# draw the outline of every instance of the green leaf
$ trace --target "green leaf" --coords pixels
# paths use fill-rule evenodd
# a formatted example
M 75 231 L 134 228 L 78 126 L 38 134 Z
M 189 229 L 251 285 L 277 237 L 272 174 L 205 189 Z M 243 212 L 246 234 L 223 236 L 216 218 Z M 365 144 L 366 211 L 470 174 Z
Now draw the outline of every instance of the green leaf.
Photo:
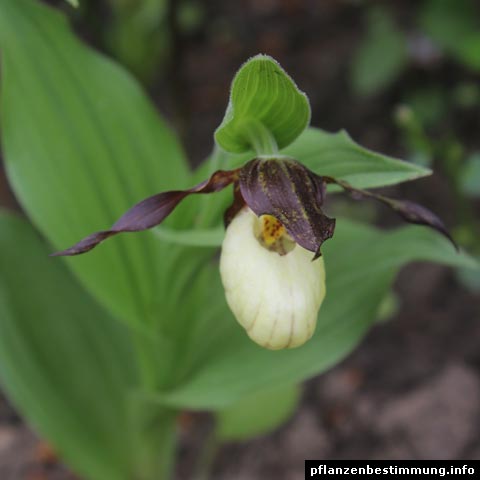
M 368 17 L 368 27 L 366 36 L 360 44 L 353 59 L 351 67 L 351 80 L 354 91 L 360 95 L 371 95 L 388 87 L 399 75 L 407 64 L 408 58 L 406 40 L 401 32 L 397 29 L 387 9 L 381 8 L 375 8 L 370 11 Z
M 433 232 L 421 227 L 409 226 L 390 232 L 385 232 L 338 218 L 335 237 L 324 244 L 324 256 L 327 274 L 327 297 L 320 311 L 316 333 L 312 339 L 299 349 L 272 352 L 258 346 L 251 341 L 229 313 L 225 304 L 217 313 L 211 312 L 209 321 L 196 326 L 191 338 L 192 345 L 197 345 L 195 366 L 176 389 L 166 394 L 163 400 L 169 404 L 197 408 L 220 408 L 235 402 L 241 397 L 259 390 L 301 381 L 325 370 L 347 355 L 358 343 L 375 320 L 380 304 L 385 297 L 396 273 L 405 263 L 415 260 L 426 260 L 439 262 L 447 265 L 478 268 L 478 264 L 465 254 L 457 254 L 448 241 Z M 219 303 L 224 294 L 218 276 L 210 280 L 209 287 L 210 294 Z
M 219 225 L 218 227 L 207 229 L 176 230 L 171 228 L 160 226 L 154 230 L 155 234 L 163 241 L 180 245 L 206 247 L 213 247 L 221 245 L 225 232 L 224 225 Z
M 216 413 L 217 421 L 217 434 L 220 440 L 224 441 L 243 440 L 268 433 L 276 429 L 289 419 L 297 407 L 302 390 L 296 386 L 283 386 L 255 392 L 241 399 L 229 407 L 221 409 Z
M 245 63 L 237 73 L 232 83 L 230 98 L 226 113 L 222 123 L 215 133 L 215 141 L 225 150 L 232 153 L 240 153 L 255 149 L 259 154 L 263 151 L 268 154 L 270 146 L 282 148 L 288 145 L 308 126 L 310 119 L 310 107 L 308 99 L 297 87 L 293 81 L 274 59 L 265 55 L 257 55 Z
M 75 8 L 78 8 L 79 6 L 79 0 L 66 0 L 67 2 L 68 3 Z
M 390 185 L 423 177 L 431 174 L 431 170 L 366 149 L 358 144 L 344 131 L 332 134 L 315 128 L 309 128 L 291 145 L 281 152 L 286 155 L 292 156 L 319 175 L 331 176 L 345 180 L 357 188 L 369 188 Z
M 0 213 L 0 378 L 3 386 L 16 407 L 42 435 L 46 436 L 63 458 L 77 471 L 88 478 L 102 480 L 119 480 L 132 478 L 133 460 L 130 427 L 125 395 L 128 388 L 135 384 L 134 361 L 126 330 L 109 317 L 78 285 L 64 266 L 48 257 L 48 249 L 27 223 L 11 215 Z
M 158 117 L 142 91 L 130 76 L 110 61 L 82 44 L 73 36 L 64 19 L 57 11 L 34 0 L 0 0 L 0 46 L 2 50 L 2 138 L 8 176 L 15 193 L 35 224 L 57 250 L 67 247 L 91 232 L 107 228 L 129 207 L 142 199 L 159 191 L 186 187 L 189 176 L 187 166 L 175 137 L 163 121 Z M 157 241 L 153 233 L 125 235 L 87 255 L 66 261 L 88 290 L 120 318 L 138 326 L 158 322 L 162 317 L 157 308 L 161 303 L 169 273 L 168 264 L 177 255 L 171 246 Z

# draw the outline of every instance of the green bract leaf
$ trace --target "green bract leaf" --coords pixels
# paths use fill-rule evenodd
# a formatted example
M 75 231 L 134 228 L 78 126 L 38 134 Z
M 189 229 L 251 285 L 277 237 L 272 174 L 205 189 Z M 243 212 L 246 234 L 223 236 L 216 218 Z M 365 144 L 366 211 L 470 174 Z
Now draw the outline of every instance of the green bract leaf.
M 224 150 L 234 153 L 242 153 L 253 149 L 259 153 L 276 147 L 282 148 L 290 144 L 307 127 L 310 120 L 310 107 L 308 99 L 297 87 L 293 81 L 274 59 L 265 55 L 257 55 L 243 65 L 234 78 L 231 89 L 230 98 L 226 113 L 222 123 L 215 133 L 215 140 Z
M 478 268 L 477 263 L 465 254 L 457 254 L 448 241 L 437 234 L 420 227 L 410 226 L 390 232 L 384 232 L 338 218 L 334 241 L 325 242 L 323 251 L 327 274 L 326 278 L 327 296 L 321 308 L 315 336 L 299 349 L 272 352 L 257 346 L 247 337 L 228 311 L 226 305 L 216 314 L 211 310 L 212 318 L 197 326 L 190 339 L 192 345 L 197 345 L 197 360 L 191 372 L 177 389 L 165 395 L 165 401 L 172 404 L 198 408 L 218 408 L 232 403 L 248 393 L 290 382 L 295 383 L 319 373 L 337 362 L 354 348 L 375 320 L 380 303 L 385 296 L 396 273 L 402 265 L 413 260 L 429 260 L 449 265 Z M 209 292 L 218 301 L 224 295 L 217 275 L 217 280 L 210 279 Z
M 217 433 L 219 438 L 224 441 L 243 440 L 271 432 L 283 424 L 292 414 L 296 408 L 301 395 L 301 389 L 296 386 L 282 386 L 256 392 L 241 399 L 227 408 L 217 411 Z
M 48 257 L 48 249 L 29 225 L 18 218 L 1 212 L 0 217 L 0 377 L 3 386 L 19 411 L 49 440 L 64 459 L 87 478 L 99 480 L 126 480 L 132 478 L 133 458 L 127 407 L 125 400 L 126 390 L 136 383 L 133 367 L 135 362 L 124 327 L 110 318 L 79 286 L 64 266 Z
M 12 186 L 22 204 L 42 233 L 49 238 L 55 249 L 65 248 L 92 231 L 108 228 L 121 214 L 138 201 L 161 190 L 186 187 L 188 171 L 183 155 L 172 133 L 158 117 L 140 89 L 132 78 L 110 61 L 84 46 L 72 35 L 61 14 L 34 0 L 0 0 L 0 46 L 2 50 L 2 115 L 3 143 L 7 172 Z M 175 256 L 172 246 L 160 243 L 151 232 L 112 240 L 110 245 L 83 257 L 69 260 L 68 264 L 86 287 L 119 317 L 137 325 L 158 321 L 160 314 L 151 307 L 159 305 L 164 291 L 162 287 L 169 275 L 168 264 Z

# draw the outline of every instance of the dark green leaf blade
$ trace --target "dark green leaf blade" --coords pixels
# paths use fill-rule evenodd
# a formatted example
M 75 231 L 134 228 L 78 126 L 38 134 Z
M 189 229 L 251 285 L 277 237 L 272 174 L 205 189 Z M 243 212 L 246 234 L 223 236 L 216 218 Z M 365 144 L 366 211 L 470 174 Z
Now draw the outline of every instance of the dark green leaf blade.
M 108 228 L 131 205 L 159 191 L 187 186 L 188 170 L 181 151 L 172 133 L 155 113 L 136 83 L 129 76 L 110 61 L 82 45 L 70 32 L 63 17 L 56 11 L 34 0 L 0 0 L 0 46 L 2 50 L 2 111 L 3 145 L 9 179 L 20 201 L 42 233 L 50 239 L 55 249 L 65 248 L 92 231 Z M 68 264 L 92 293 L 120 317 L 138 325 L 154 314 L 150 309 L 157 301 L 167 270 L 166 248 L 150 233 L 116 239 L 108 246 L 81 258 L 69 259 Z
M 2 213 L 0 220 L 0 377 L 3 385 L 17 408 L 37 429 L 51 441 L 62 457 L 79 472 L 92 479 L 105 480 L 129 480 L 133 464 L 126 399 L 126 390 L 135 384 L 134 363 L 126 331 L 121 325 L 110 318 L 76 283 L 64 266 L 48 257 L 48 250 L 31 227 L 18 218 Z

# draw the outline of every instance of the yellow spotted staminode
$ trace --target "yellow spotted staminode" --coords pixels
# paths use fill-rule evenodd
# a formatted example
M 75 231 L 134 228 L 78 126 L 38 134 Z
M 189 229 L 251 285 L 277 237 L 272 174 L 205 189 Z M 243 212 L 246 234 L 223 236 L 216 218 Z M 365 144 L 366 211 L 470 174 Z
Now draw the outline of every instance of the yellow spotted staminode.
M 325 296 L 325 272 L 323 258 L 312 261 L 312 253 L 294 242 L 280 222 L 270 215 L 257 216 L 248 208 L 243 208 L 235 217 L 228 226 L 222 246 L 220 270 L 228 304 L 235 316 L 252 340 L 263 347 L 273 350 L 298 347 L 310 339 L 314 332 L 319 309 Z

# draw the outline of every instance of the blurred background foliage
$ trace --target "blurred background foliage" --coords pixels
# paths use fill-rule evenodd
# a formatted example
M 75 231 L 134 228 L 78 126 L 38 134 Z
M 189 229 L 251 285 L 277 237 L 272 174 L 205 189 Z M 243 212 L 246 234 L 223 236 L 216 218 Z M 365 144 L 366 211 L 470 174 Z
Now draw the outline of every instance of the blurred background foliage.
M 413 184 L 389 187 L 388 193 L 412 198 L 429 206 L 446 219 L 459 243 L 480 259 L 480 145 L 478 141 L 480 122 L 480 5 L 474 0 L 331 1 L 295 0 L 80 0 L 77 8 L 74 1 L 52 0 L 45 1 L 66 12 L 76 31 L 86 42 L 120 62 L 141 82 L 181 136 L 192 165 L 198 165 L 211 151 L 213 130 L 221 122 L 230 81 L 240 63 L 258 51 L 273 55 L 295 78 L 300 87 L 308 93 L 313 111 L 312 123 L 331 131 L 346 128 L 362 145 L 403 158 L 435 170 L 435 176 Z M 458 268 L 453 280 L 442 286 L 443 293 L 470 303 L 478 321 L 480 277 L 477 271 Z M 397 222 L 381 208 L 337 198 L 329 206 L 332 213 L 388 227 Z M 225 439 L 243 438 L 237 423 L 243 411 L 251 411 L 251 405 L 271 399 L 246 398 L 246 407 L 237 404 L 235 414 L 230 417 L 228 408 L 220 414 L 221 434 Z M 285 405 L 281 402 L 271 418 L 259 419 L 259 431 L 285 418 L 298 401 L 298 390 L 286 389 Z M 388 321 L 403 313 L 402 296 L 392 293 L 385 298 L 377 315 L 379 321 Z M 480 361 L 470 346 L 455 358 L 469 359 L 476 366 Z M 11 207 L 15 202 L 5 186 L 2 190 L 2 203 Z M 370 363 L 382 362 L 382 355 L 373 348 Z M 357 373 L 346 383 L 356 385 L 362 375 Z M 453 337 L 461 343 L 462 335 L 452 325 Z M 183 418 L 187 433 L 194 417 Z M 341 443 L 343 434 L 333 431 L 331 437 Z M 399 351 L 393 363 L 400 362 L 405 351 Z M 342 454 L 342 444 L 329 455 Z M 310 389 L 307 398 L 316 398 Z M 398 392 L 392 387 L 392 398 Z

